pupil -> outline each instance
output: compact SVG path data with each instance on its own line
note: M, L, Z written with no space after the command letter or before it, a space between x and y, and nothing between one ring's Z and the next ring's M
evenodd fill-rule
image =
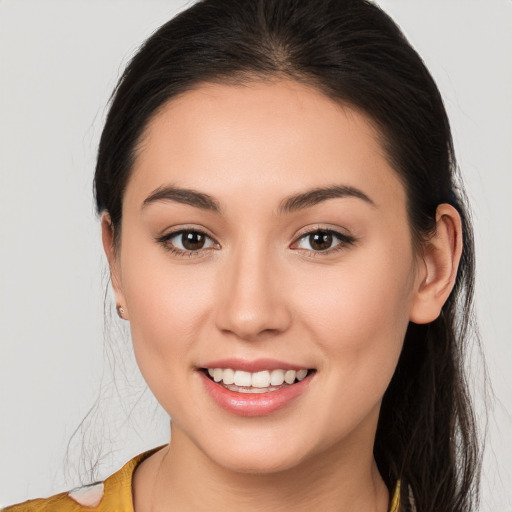
M190 250L196 250L200 249L204 246L205 238L201 233L195 232L187 232L182 234L182 242L185 249Z
M311 247L317 250L325 250L331 247L333 237L331 233L323 232L320 232L310 235L310 241Z

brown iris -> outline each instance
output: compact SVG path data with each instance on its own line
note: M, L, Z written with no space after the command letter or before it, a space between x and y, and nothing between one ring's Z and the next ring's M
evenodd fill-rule
M195 251L200 249L204 246L206 238L204 234L198 232L192 231L182 232L182 241L183 247L187 250Z
M325 250L330 248L332 244L333 240L333 236L331 233L324 231L319 231L309 235L309 241L312 248L319 251Z

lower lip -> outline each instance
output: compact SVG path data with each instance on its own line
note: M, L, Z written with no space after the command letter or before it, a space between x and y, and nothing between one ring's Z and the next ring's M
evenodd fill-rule
M221 408L233 414L241 416L261 416L268 415L285 407L295 400L307 390L314 372L310 374L301 381L278 390L264 393L241 393L229 390L207 377L204 372L199 371L201 377L204 385L208 393Z

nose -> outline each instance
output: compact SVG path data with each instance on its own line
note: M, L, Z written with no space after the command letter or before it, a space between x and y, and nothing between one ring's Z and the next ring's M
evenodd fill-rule
M229 332L246 341L253 341L284 332L289 328L292 317L287 299L286 287L280 277L279 263L276 256L272 257L267 247L263 247L259 244L254 243L234 249L225 260L223 270L220 274L219 291L216 314L216 320L217 328L224 332Z

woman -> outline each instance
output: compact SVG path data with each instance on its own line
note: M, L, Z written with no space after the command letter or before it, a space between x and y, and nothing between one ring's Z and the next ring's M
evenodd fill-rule
M457 176L448 121L438 90L420 59L385 13L365 1L254 0L246 1L208 0L195 5L165 25L147 41L129 65L117 86L101 140L95 179L97 205L119 316L129 322L138 364L152 392L173 420L171 444L133 459L119 473L92 487L20 505L11 510L217 510L371 510L464 511L473 509L480 458L461 359L472 306L473 256L471 228Z

